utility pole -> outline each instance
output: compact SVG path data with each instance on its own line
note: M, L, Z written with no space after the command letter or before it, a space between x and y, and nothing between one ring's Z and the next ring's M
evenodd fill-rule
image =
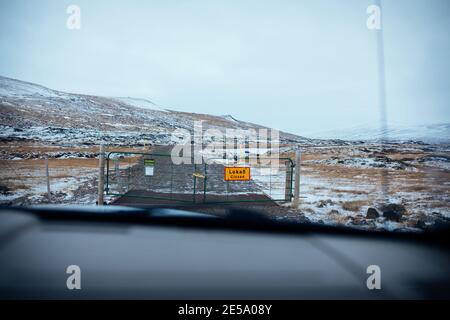
M293 209L298 209L299 207L300 184L300 178L301 158L301 153L298 149L296 152L295 169L294 167L295 172L295 176L294 181L295 184L294 189L294 199L292 205Z
M104 202L104 177L105 161L104 154L105 150L104 145L100 145L99 165L98 188L98 196L97 205L102 206Z

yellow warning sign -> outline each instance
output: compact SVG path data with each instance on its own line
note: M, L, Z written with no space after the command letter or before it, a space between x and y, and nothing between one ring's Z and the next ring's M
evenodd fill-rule
M250 179L250 167L225 167L224 170L224 180L227 181L249 181Z

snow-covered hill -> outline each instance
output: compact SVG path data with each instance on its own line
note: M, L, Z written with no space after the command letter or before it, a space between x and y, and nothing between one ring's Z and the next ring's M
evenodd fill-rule
M340 130L334 130L312 133L308 136L310 137L320 139L341 139L351 141L378 141L382 140L394 142L401 142L418 141L426 143L450 143L450 123L444 123L421 125L411 125L395 123L390 123L385 130L371 124L364 124Z
M159 106L153 102L149 100L140 98L126 97L115 97L113 99L126 104L137 107L146 109L166 111L166 109Z
M149 100L133 98L113 98L66 93L53 90L34 84L0 76L0 123L1 128L0 138L4 139L19 138L43 139L53 142L75 140L79 143L92 144L100 140L113 141L117 143L139 143L143 141L155 143L169 143L173 130L180 128L192 131L194 121L203 120L203 129L216 128L224 132L226 128L243 129L256 129L264 127L256 124L240 121L230 116L220 116L172 111L157 105ZM281 142L312 143L309 139L281 132Z

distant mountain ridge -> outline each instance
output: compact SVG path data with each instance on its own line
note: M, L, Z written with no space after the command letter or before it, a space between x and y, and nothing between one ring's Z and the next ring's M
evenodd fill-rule
M339 130L331 130L309 134L309 137L319 139L340 139L348 141L371 141L375 142L383 140L394 142L399 142L418 141L426 143L450 143L450 123L443 123L416 125L411 125L396 123L391 123L384 130L380 127L369 124L356 126Z

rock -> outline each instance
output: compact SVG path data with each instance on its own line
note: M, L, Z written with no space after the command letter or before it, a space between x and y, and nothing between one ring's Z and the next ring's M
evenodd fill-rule
M381 210L383 213L383 217L384 217L388 220L394 221L398 222L406 212L406 210L404 206L399 204L391 204L384 206Z
M402 214L394 211L387 211L383 213L383 217L384 217L388 220L392 221L399 222L402 217Z
M334 209L330 211L329 214L332 215L339 215L339 211Z
M406 208L401 204L389 204L382 207L381 210L383 213L387 211L393 211L402 214L402 215L406 213Z
M315 205L319 208L323 208L329 205L333 205L335 203L330 199L326 199L328 200L322 200L318 201L317 205Z
M378 211L374 208L368 208L366 216L367 219L378 219L376 218L380 217L380 215Z
M358 215L354 217L351 217L350 219L352 224L355 225L360 226L367 225L367 222L363 215Z
M425 230L426 228L427 230L428 226L425 220L423 219L419 219L417 222L415 227L421 229Z
M7 186L1 185L0 186L0 194L5 195L9 195L11 194L10 190Z
M440 218L435 219L431 219L423 218L417 221L416 227L426 231L430 231L434 232L439 231L444 231L448 232L450 229L450 222Z

